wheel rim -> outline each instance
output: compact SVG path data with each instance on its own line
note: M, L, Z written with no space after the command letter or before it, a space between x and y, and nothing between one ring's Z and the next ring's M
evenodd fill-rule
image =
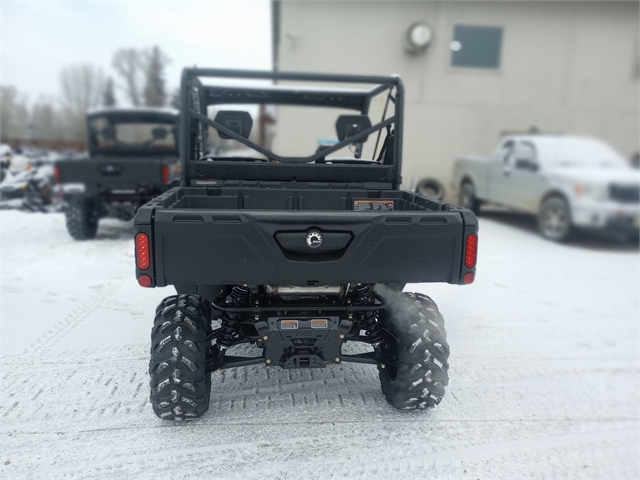
M546 236L553 238L558 238L563 236L568 228L569 222L568 214L565 208L560 205L550 205L543 211L543 231Z
M468 184L463 184L461 191L461 206L468 209L472 208L472 201L474 194L473 187Z
M384 340L382 344L382 351L383 357L382 362L385 366L385 373L390 383L394 383L397 378L398 370L397 364L398 352L398 345L395 336L389 332L385 330Z

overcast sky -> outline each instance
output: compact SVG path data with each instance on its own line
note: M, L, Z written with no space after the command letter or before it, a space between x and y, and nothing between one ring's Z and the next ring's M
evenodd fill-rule
M102 68L104 72L117 78L110 64L114 52L120 48L159 46L172 60L165 73L169 92L179 85L180 71L185 66L261 69L269 69L271 65L271 33L270 2L266 0L240 1L223 1L219 0L166 2L156 1L59 1L36 2L0 0L1 18L0 32L1 40L1 61L0 84L14 85L33 102L41 94L59 94L59 72L65 65L90 63Z

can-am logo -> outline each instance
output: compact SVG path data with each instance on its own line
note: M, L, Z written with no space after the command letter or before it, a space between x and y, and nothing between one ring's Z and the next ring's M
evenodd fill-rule
M311 248L318 248L322 244L323 238L320 232L316 231L312 231L307 235L306 239L307 245Z

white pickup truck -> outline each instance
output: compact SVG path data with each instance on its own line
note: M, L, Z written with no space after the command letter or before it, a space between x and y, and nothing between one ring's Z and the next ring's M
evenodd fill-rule
M640 218L640 172L629 165L622 156L602 141L590 137L550 135L516 135L503 138L491 157L467 156L456 158L452 180L452 188L458 192L460 205L477 213L482 202L490 202L537 215L540 233L546 238L556 241L566 241L574 228L589 228L615 230L634 238L638 237Z

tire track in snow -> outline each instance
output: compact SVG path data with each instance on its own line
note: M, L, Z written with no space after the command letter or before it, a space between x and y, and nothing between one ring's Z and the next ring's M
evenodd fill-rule
M98 294L89 298L55 325L43 335L38 338L35 342L25 349L23 355L29 357L47 357L54 344L67 336L71 331L88 317L92 313L97 309L102 307L102 303L110 299L122 287L122 280L127 277L122 275L105 283L99 290Z

